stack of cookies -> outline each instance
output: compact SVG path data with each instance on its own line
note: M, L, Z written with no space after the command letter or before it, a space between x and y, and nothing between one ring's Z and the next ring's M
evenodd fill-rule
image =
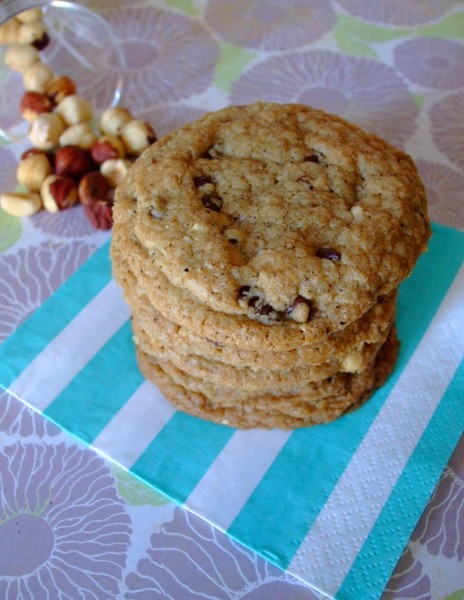
M136 161L116 194L111 252L114 274L131 308L135 346L141 370L179 410L237 428L293 428L327 422L360 405L386 378L394 366L398 346L394 325L398 284L410 274L430 235L424 189L410 157L344 120L306 106L258 103L224 108L175 131L154 144Z

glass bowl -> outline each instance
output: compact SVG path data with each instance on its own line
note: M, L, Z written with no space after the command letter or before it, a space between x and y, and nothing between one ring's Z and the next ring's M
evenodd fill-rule
M122 87L122 74L125 64L122 47L109 24L98 14L83 5L63 0L4 0L0 5L0 24L29 8L41 7L43 21L50 39L49 44L40 51L41 60L49 66L55 75L67 75L75 82L78 94L90 101L96 115L108 107L117 105L120 99ZM20 135L24 125L19 106L21 97L24 92L21 74L13 71L5 64L4 57L8 47L0 46L0 135L7 141L13 141Z

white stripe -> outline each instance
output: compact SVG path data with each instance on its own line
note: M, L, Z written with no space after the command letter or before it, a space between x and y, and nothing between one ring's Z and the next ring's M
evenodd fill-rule
M225 530L229 527L290 436L291 432L279 430L266 431L262 430L236 431L209 469L194 489L185 503L185 507L191 511L207 519L220 529Z
M176 411L163 396L155 385L146 380L135 392L101 432L95 440L92 445L98 452L107 456L113 461L125 468L129 469L145 450Z
M462 267L449 290L431 324L388 398L291 562L288 571L331 596L335 596L369 533L456 371L464 355L464 267Z
M123 301L120 289L112 279L81 311L33 360L11 385L9 391L34 409L43 411L62 391L87 363L116 332L130 316L128 305Z

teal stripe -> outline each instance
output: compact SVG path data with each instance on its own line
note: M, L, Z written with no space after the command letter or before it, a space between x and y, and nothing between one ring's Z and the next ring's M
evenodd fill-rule
M92 443L101 431L134 393L144 380L138 368L133 347L131 326L130 321L126 321L116 333L87 364L54 401L43 411L44 415L74 435L87 443Z
M368 403L356 412L330 424L301 430L294 432L227 532L282 568L286 568L294 555L349 462L426 330L460 267L464 256L464 236L461 232L440 226L434 226L434 233L427 253L421 257L413 275L402 284L399 301L398 330L402 342L400 355L395 371L385 386L376 392Z
M108 242L103 247L96 251L84 265L75 273L21 326L0 346L0 385L7 389L17 377L28 365L93 298L111 280L111 268L108 249Z
M464 429L464 403L462 399L464 391L464 361L462 361L399 479L389 498L336 596L340 600L350 600L360 598L371 600L380 598L399 557L423 511L424 507Z
M178 503L183 504L219 453L234 433L233 429L207 422L180 412L176 412L146 450L132 466L130 471Z

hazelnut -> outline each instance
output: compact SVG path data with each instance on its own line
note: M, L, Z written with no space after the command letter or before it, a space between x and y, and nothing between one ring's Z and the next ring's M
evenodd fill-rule
M358 221L360 221L362 219L363 215L363 211L362 207L358 205L355 205L351 207L350 212L355 220Z
M77 146L70 145L57 148L55 155L55 170L58 175L65 175L77 179L81 178L92 169L92 163L88 152Z
M9 68L18 72L23 73L40 60L38 52L34 47L16 44L9 47L5 55L5 62Z
M39 194L35 193L26 194L14 193L5 193L0 195L0 206L4 211L10 215L20 217L28 217L38 212L41 208L41 200Z
M298 294L291 306L287 310L287 314L290 318L298 323L303 323L309 320L311 313L311 301L303 296Z
M53 78L47 83L45 91L46 95L48 96L53 103L57 104L62 101L65 97L76 94L76 85L69 77L65 76L59 76Z
M118 186L123 180L130 168L132 163L130 161L123 159L108 159L100 165L100 171L102 175L106 178L109 184L113 187Z
M76 95L69 95L62 99L56 107L56 113L60 115L66 125L71 125L76 124L90 120L93 115L92 107L88 101L81 97Z
M36 118L38 114L52 111L52 104L48 97L41 93L32 91L28 91L23 94L20 103L20 110L23 117L27 120L31 122Z
M127 109L122 107L114 107L106 109L102 114L99 125L101 130L104 134L118 136L121 132L122 126L133 119L133 117Z
M50 40L44 24L40 21L34 21L20 24L18 31L18 43L30 45L34 47L38 50L41 50L47 46Z
M140 119L135 119L124 124L121 130L121 136L128 154L134 155L138 156L153 143L156 141L156 136L152 127L146 122Z
M73 145L85 150L90 150L97 137L88 123L79 123L74 125L73 125L66 129L61 136L59 142L61 146Z
M112 206L110 203L103 201L97 201L84 206L84 212L88 219L95 228L99 230L106 230L111 229L113 221L112 216Z
M346 372L354 373L355 372L359 372L363 364L363 357L362 352L358 351L354 351L344 357L341 364L341 371Z
M50 162L44 153L39 153L35 154L31 154L21 161L17 170L17 178L18 182L26 187L30 191L39 191L43 182L52 172L52 168Z
M56 175L51 175L46 178L42 184L40 192L44 206L48 211L54 213L72 206L78 201L78 195L77 186L71 177Z
M28 91L34 91L42 93L45 93L46 85L53 77L53 73L49 66L41 62L36 62L25 71L23 75L23 82L24 88Z
M109 184L105 177L99 171L93 171L86 174L80 181L78 191L81 204L87 205L97 201L107 201L107 197L109 189Z
M36 21L42 21L42 9L39 7L35 8L32 8L24 11L16 15L16 19L21 23L28 23Z
M107 135L101 137L96 141L94 143L91 148L91 154L95 163L99 165L109 159L118 158L123 158L125 154L124 146L120 139L115 136Z
M52 167L54 166L54 156L53 152L52 152L37 148L29 148L21 154L20 159L23 160L29 157L29 156L38 155L43 155L47 158L49 162Z
M64 125L59 116L53 113L40 113L31 124L29 131L29 139L35 147L46 150L52 149L58 145L59 139L64 130Z
M20 24L19 21L13 18L0 25L0 45L10 45L18 43L18 37Z

